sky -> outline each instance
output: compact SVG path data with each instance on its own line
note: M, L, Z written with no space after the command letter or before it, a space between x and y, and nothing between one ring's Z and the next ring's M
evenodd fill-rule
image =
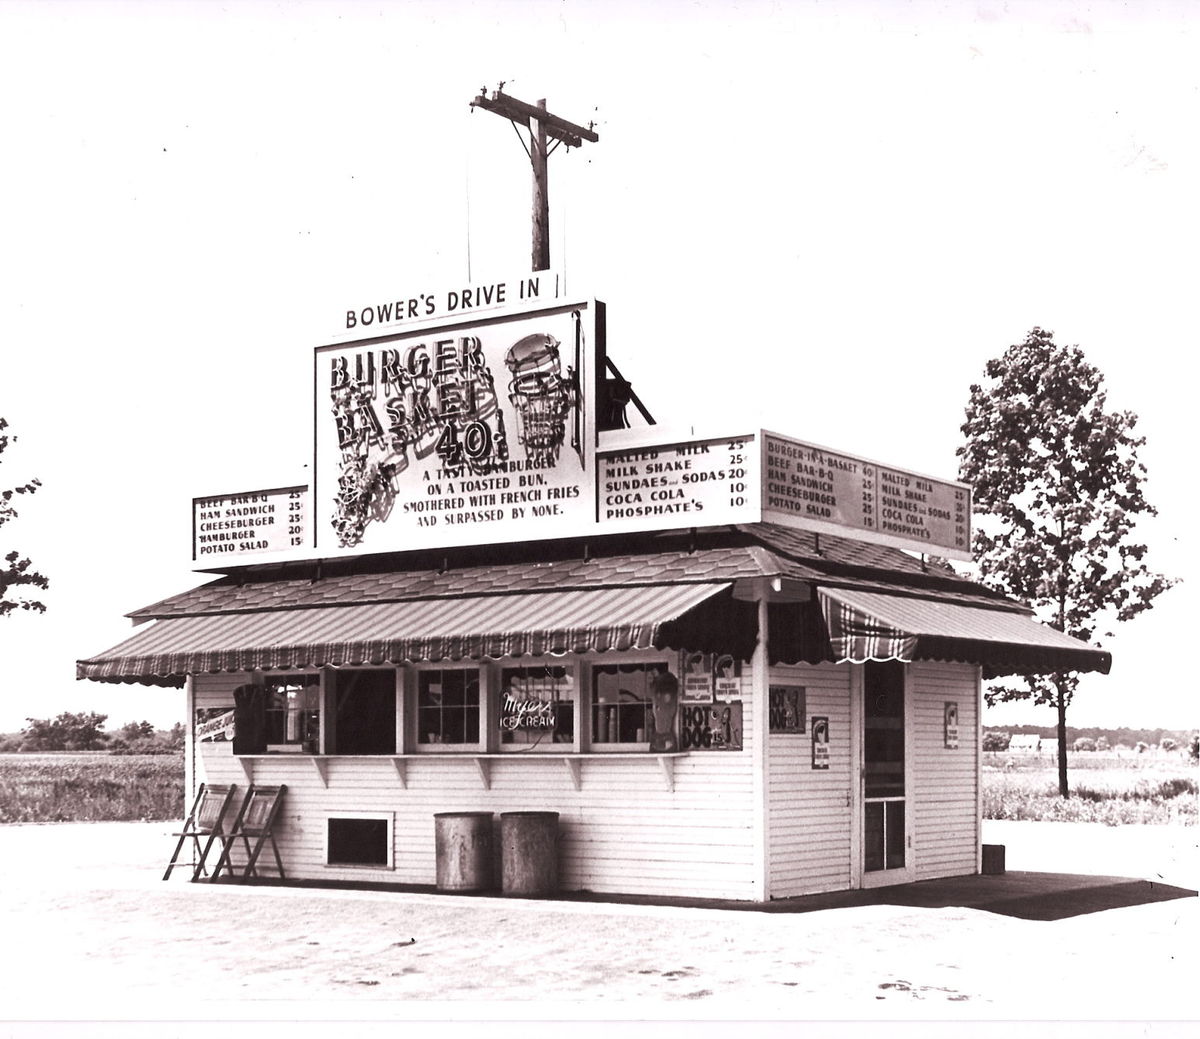
M192 497L308 482L312 412L312 349L342 334L346 309L529 269L530 166L509 124L468 104L483 89L497 88L597 130L599 142L550 157L552 266L565 272L569 293L607 302L609 352L662 423L743 431L761 428L952 480L964 408L988 361L1041 325L1104 372L1111 407L1136 412L1156 516L1140 525L1153 569L1184 580L1111 638L1112 675L1084 678L1067 720L1074 725L1189 728L1198 724L1195 681L1185 657L1197 611L1192 504L1200 135L1200 10L1188 3L665 2L20 3L0 1L0 410L19 439L0 460L0 488L37 477L44 485L0 535L51 579L46 612L0 619L0 733L66 710L108 713L110 728L144 718L164 727L184 719L183 692L76 681L74 665L131 635L126 613L202 582L190 564ZM986 711L985 724L1054 724L1053 711L1022 703Z

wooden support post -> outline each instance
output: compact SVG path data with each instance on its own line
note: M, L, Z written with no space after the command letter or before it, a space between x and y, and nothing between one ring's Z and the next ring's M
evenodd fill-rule
M195 695L194 676L188 675L185 681L185 710L186 726L184 752L185 788L181 812L186 816L188 808L198 791L198 786L196 762L197 754Z
M672 794L674 791L674 757L666 755L658 755L657 759L663 778L666 790Z
M490 789L491 785L491 763L489 759L477 755L474 759L479 775L481 783L484 789Z
M563 757L563 761L575 790L581 790L581 764L578 758L568 757Z
M548 186L545 117L531 118L529 122L530 136L530 154L533 176L532 205L532 267L533 271L548 270L550 266ZM539 99L536 106L542 114L546 113L546 99Z
M392 757L392 762L401 787L407 788L407 759L402 757Z
M751 827L754 842L752 879L755 900L764 902L770 899L770 844L772 839L770 813L769 734L769 688L770 684L769 627L769 581L759 580L757 590L758 640L752 656L751 705L752 730L753 804Z
M585 141L596 142L599 138L591 128L577 125L548 112L545 99L540 99L535 106L504 94L501 88L488 96L485 89L470 103L472 108L478 107L509 119L515 126L522 122L528 127L530 138L528 150L533 172L533 204L532 267L533 271L550 270L550 248L547 161L549 154L547 147L548 139L571 147L580 147Z

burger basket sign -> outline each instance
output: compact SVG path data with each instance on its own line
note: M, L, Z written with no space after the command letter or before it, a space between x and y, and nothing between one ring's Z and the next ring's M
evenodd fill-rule
M554 536L594 520L595 380L603 345L597 342L595 302L562 303L540 310L470 318L316 349L314 353L315 425L313 527L321 554L359 553Z

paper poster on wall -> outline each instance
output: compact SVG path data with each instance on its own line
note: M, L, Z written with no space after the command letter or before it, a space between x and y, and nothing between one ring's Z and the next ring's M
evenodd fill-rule
M687 703L711 703L713 699L713 670L714 658L712 654L697 652L684 652L682 656L683 666L683 682L680 702Z
M957 749L959 741L958 722L958 703L947 701L944 705L944 744L946 749Z
M790 733L803 734L805 730L806 696L806 688L802 686L778 685L771 685L769 689L769 732L774 733Z
M680 685L675 675L668 671L660 671L652 674L649 679L650 708L647 712L649 750L653 753L673 752L679 750L679 741L676 730L676 723L680 706L679 697Z
M235 734L235 711L231 708L219 707L215 708L197 708L195 714L195 733L197 742L220 742L231 741Z
M814 716L812 720L812 770L829 770L829 725L827 716Z
M741 665L732 655L723 654L716 657L715 666L715 694L718 699L735 698L739 696L741 692L740 680L741 672Z
M742 701L733 701L701 705L683 705L682 710L682 720L680 750L740 751L742 747Z

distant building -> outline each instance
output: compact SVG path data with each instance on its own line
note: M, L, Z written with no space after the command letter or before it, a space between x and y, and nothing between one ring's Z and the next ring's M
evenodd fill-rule
M1015 734L1011 736L1008 748L1010 753L1039 753L1041 749L1042 737L1035 735Z

